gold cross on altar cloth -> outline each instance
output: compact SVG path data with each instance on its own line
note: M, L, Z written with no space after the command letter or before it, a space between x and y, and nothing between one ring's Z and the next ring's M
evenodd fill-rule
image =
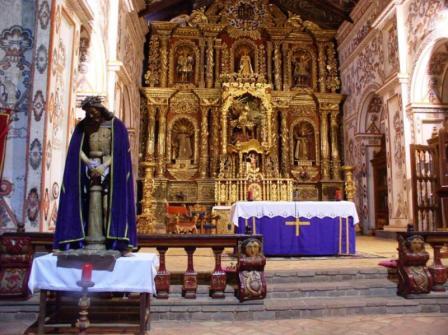
M305 221L300 221L300 219L298 216L295 221L288 221L284 223L288 226L295 226L296 230L296 236L300 236L300 227L303 226L307 226L311 225L311 222Z

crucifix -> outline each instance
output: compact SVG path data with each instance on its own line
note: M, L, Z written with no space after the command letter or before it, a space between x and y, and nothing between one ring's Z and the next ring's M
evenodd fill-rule
M288 221L284 223L288 226L295 226L296 230L296 236L300 236L300 227L303 226L309 226L311 223L307 221L300 221L300 219L298 216L295 221Z

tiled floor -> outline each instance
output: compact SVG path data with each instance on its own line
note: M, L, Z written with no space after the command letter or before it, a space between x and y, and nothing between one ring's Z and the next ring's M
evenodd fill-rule
M196 335L277 335L363 335L448 335L448 315L433 314L429 315L420 314L416 315L406 314L408 315L380 315L354 316L334 318L266 321L234 322L194 322L190 323L169 321L152 323L152 330L146 333L150 335L177 335L181 334ZM27 326L25 321L19 322L0 322L0 335L18 335L23 333Z
M373 315L368 316L349 316L351 317L292 320L262 321L240 322L199 322L186 324L184 323L170 323L164 322L158 323L154 322L150 335L172 335L183 334L206 335L242 335L266 335L270 334L293 335L403 335L448 335L448 315L384 315L379 316Z

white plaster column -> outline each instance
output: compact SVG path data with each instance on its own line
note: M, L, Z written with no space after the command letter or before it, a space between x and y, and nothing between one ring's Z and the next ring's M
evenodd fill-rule
M106 106L111 112L115 114L115 88L117 80L117 72L119 71L122 64L121 62L117 61L117 48L119 32L119 0L109 0L108 5L109 3L108 13L109 11L108 22L107 49L108 53L106 56L107 58L107 97Z

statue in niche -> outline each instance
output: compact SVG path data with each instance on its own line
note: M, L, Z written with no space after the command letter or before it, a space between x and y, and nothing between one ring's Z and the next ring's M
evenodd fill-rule
M231 119L230 124L232 128L232 143L243 142L252 139L257 139L260 137L261 113L261 108L259 100L249 95L246 95L233 102L230 115Z
M309 149L310 147L310 143L312 142L312 138L309 137L312 135L312 130L310 130L306 123L302 123L299 128L294 134L295 143L294 156L294 160L299 161L310 160L312 157Z
M193 152L192 139L193 133L192 128L188 126L190 122L184 123L177 122L173 128L175 134L172 145L173 158L176 160L189 160L193 159ZM183 119L181 122L186 122Z
M258 166L258 162L257 155L255 152L251 152L247 157L246 166L247 174L250 176L254 176L259 173L260 169Z
M176 69L178 81L182 83L187 83L192 81L193 68L194 64L194 58L186 49L182 49L179 53L177 60Z
M294 87L307 87L311 86L311 70L310 72L311 64L311 60L310 56L304 53L302 53L294 58L293 62L294 66L293 75L294 83Z
M247 48L243 48L241 52L241 55L239 65L239 74L243 75L244 76L249 76L253 74L253 70L251 60L248 49Z

